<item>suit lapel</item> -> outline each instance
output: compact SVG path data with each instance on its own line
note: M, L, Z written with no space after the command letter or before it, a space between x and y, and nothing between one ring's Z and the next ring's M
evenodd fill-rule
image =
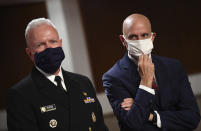
M166 103L162 101L166 100L167 95L169 88L168 88L170 84L171 83L169 77L168 79L169 74L168 73L167 68L165 68L165 66L162 62L157 59L160 59L155 57L157 56L152 55L152 62L154 63L155 69L155 75L158 87L159 95L160 102L160 106L163 107L166 105L161 105L162 104Z
M124 56L120 61L121 68L123 68L125 76L125 77L121 79L125 79L124 81L128 82L127 83L127 84L131 83L131 85L126 86L129 87L134 87L129 89L130 91L131 89L131 91L134 95L137 90L139 86L140 81L141 79L137 68L139 67L133 62L133 61L129 59L127 51ZM131 81L129 82L126 81Z
M65 92L58 88L49 80L34 67L32 73L32 78L38 90L42 95L55 102L55 104L58 104L63 106L68 109L69 109L68 97L67 92Z

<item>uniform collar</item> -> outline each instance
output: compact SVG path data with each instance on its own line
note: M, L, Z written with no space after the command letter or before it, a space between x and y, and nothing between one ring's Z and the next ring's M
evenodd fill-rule
M50 74L47 73L40 69L39 67L35 66L38 71L42 74L53 83L56 84L56 82L54 80L56 75ZM60 66L60 70L57 76L60 76L61 77L61 81L63 81L64 80L61 67Z

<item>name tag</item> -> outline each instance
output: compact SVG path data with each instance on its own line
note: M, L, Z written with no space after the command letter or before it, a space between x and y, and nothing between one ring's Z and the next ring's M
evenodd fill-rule
M43 113L51 111L56 110L56 105L54 104L50 105L48 105L46 106L40 107L41 111L41 113Z

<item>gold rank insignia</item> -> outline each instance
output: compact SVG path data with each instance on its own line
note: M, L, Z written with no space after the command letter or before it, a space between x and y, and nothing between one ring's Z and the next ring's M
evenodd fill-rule
M49 124L51 128L55 128L57 125L57 121L55 119L51 119L53 120L50 120Z
M82 93L84 94L82 95L87 96L87 93L85 92Z
M92 131L91 127L89 127L89 131Z
M92 112L92 120L95 124L96 120L96 117L94 112Z

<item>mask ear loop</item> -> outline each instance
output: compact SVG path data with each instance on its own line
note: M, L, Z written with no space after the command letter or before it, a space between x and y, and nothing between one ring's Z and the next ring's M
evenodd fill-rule
M151 31L151 35L150 39L152 39L154 33L152 32Z

